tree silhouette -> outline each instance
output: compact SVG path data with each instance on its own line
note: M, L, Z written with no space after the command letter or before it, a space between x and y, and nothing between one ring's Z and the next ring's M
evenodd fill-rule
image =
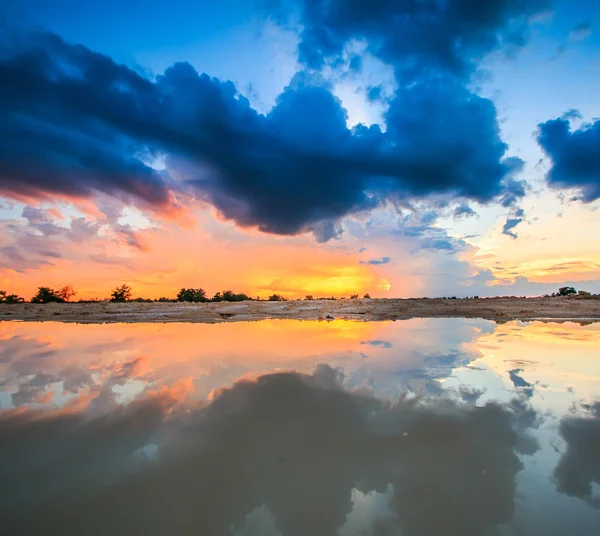
M268 301L287 301L286 298L278 294L272 294L268 299Z
M5 290L0 290L0 303L10 304L23 303L24 299L14 294L7 295Z
M61 297L52 289L48 287L39 287L37 292L35 296L31 299L31 303L41 304L50 303L64 303L65 300Z
M116 287L113 291L111 295L111 300L109 301L116 302L125 302L131 300L132 294L132 288L126 284L124 284L119 287Z
M205 290L201 288L196 289L192 288L187 289L185 288L181 288L177 296L177 301L182 302L193 302L195 303L208 301Z
M573 287L562 287L558 289L558 294L561 296L566 296L578 294L575 288Z
M223 290L225 291L215 293L211 301L216 302L221 302L223 301L234 302L250 300L253 299L245 294L241 293L237 293L237 294L230 290Z
M366 299L371 299L370 295L368 294L369 293L365 294L363 298Z
M56 295L66 302L71 301L69 300L74 297L78 294L77 293L73 288L72 286L68 285L66 285L55 292Z

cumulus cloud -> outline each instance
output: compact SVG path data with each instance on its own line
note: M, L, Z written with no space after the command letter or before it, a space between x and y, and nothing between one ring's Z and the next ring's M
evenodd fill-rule
M531 413L525 405L488 403L480 407L448 400L401 399L396 403L378 399L368 393L345 390L340 372L327 366L319 366L314 374L278 373L236 383L233 387L219 391L208 406L179 416L175 413L163 426L169 433L159 434L165 412L158 395L112 412L102 418L86 421L80 415L20 413L0 417L0 475L3 481L1 509L6 529L18 527L20 532L44 530L64 534L101 534L122 532L152 534L168 532L226 535L242 528L249 514L264 507L278 531L290 536L337 534L352 509L352 489L364 493L389 490L391 511L384 533L414 535L446 533L476 536L513 519L516 477L522 466L519 457L521 436L530 424ZM157 446L158 458L143 471L135 471L140 452L148 449L150 442Z
M505 157L507 147L500 137L495 107L490 100L474 95L458 79L442 72L420 77L414 84L398 89L385 116L385 133L378 126L347 128L347 114L338 99L312 75L299 73L278 98L275 106L266 116L256 112L231 82L224 82L196 72L188 63L176 63L153 81L85 47L70 45L54 34L38 33L7 40L0 61L0 75L5 82L0 89L1 132L3 141L0 151L0 192L9 197L93 196L97 191L126 200L145 203L159 210L174 210L174 195L192 195L215 206L226 219L270 233L291 235L311 231L322 241L339 236L339 219L399 200L421 199L436 193L489 203L507 196L516 160ZM483 23L493 26L505 16L495 10L475 10ZM146 163L162 155L168 168L159 172ZM460 39L471 36L479 43L478 31L469 29Z
M418 76L424 71L445 71L464 78L472 73L478 61L489 52L500 49L510 53L524 45L528 37L528 20L550 8L551 0L520 0L516 1L494 0L456 0L444 2L401 1L333 0L299 0L301 21L304 26L299 47L299 60L314 68L320 68L328 62L333 61L342 54L347 43L353 39L366 40L369 52L387 63L394 65L399 77L404 79Z
M562 117L539 124L537 139L539 144L544 151L552 160L552 165L546 176L549 186L555 188L571 188L578 191L578 198L584 202L592 202L600 197L600 120L582 126L576 130L572 130L570 120L578 115L578 111L572 111Z

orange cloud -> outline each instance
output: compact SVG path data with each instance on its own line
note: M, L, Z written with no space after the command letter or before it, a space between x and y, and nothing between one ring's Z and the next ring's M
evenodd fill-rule
M59 287L68 283L76 288L80 299L108 297L112 288L123 283L131 284L135 295L149 298L174 297L180 287L204 287L209 294L226 289L262 297L278 292L290 297L303 297L307 294L330 296L344 296L367 293L385 295L390 284L376 267L359 264L359 257L338 245L317 245L312 236L280 237L236 228L231 222L218 221L209 210L197 213L198 224L192 229L182 229L177 223L165 222L158 228L137 229L126 227L127 235L115 236L106 231L76 244L61 241L56 247L61 257L45 259L36 268L19 273L7 267L0 272L0 281L5 289L29 298L38 286Z

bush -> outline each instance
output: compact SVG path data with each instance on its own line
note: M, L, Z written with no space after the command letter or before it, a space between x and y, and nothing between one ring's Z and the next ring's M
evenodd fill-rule
M1 290L0 291L0 303L13 304L22 303L26 300L14 294L7 295L5 291Z
M370 295L368 293L364 295L363 299L371 299Z
M31 303L41 304L50 303L63 303L66 301L61 297L52 289L48 287L39 287L37 292L35 296L31 299Z
M278 294L272 294L268 299L268 301L287 301L286 298Z
M245 294L241 293L235 293L230 290L224 290L224 291L216 293L213 297L211 301L216 302L220 302L224 301L231 302L235 302L251 300L251 298Z
M188 289L182 288L179 292L177 296L177 301L182 302L191 302L195 303L202 302L207 302L206 291L201 288L194 289L193 287Z
M558 295L561 296L566 296L578 294L575 288L573 287L562 287L558 289Z
M110 302L125 302L131 300L132 294L132 288L125 284L124 284L119 287L115 288L111 294Z
M357 294L352 294L350 298L351 299L358 299L359 297L359 295Z
M306 299L304 300L311 301L314 299L312 295L308 295L304 298Z

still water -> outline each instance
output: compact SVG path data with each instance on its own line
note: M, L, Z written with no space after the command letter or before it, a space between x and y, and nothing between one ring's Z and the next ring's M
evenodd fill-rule
M517 322L499 325L483 320L449 319L414 319L395 322L305 322L289 320L216 324L122 324L90 325L0 322L0 513L2 534L145 535L317 536L466 535L600 535L600 324Z

